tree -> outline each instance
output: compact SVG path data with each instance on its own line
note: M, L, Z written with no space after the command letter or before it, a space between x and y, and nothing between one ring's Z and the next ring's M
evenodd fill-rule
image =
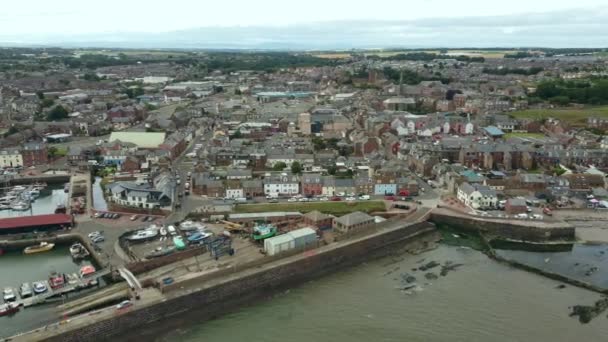
M331 166L329 166L327 170L328 174L333 175L335 175L337 171L337 167L333 165Z
M57 105L48 113L47 118L50 121L52 121L64 119L68 117L68 112L63 106L59 105Z
M36 94L39 99L42 100L44 99L44 93L41 91L37 91Z
M302 169L302 166L298 161L294 161L291 165L291 171L293 174L297 174L301 173Z
M237 129L237 131L233 134L232 139L238 139L242 138L242 134L240 130L241 129Z
M58 151L56 147L54 146L52 146L48 148L47 152L48 156L50 159L54 159L57 154Z
M126 89L125 94L131 99L135 98L144 94L144 90L140 87L139 86L137 87L131 87Z
M93 73L86 73L84 76L84 80L89 81L100 81L101 79L97 74Z
M281 171L285 169L287 167L286 163L282 162L278 162L274 164L273 169L273 170L277 171Z

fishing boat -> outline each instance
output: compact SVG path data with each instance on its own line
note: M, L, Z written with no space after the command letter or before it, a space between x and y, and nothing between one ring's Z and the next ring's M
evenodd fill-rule
M15 211L25 211L30 209L30 205L28 202L22 201L18 201L20 202L16 202L10 205L10 208Z
M151 252L145 255L145 257L149 259L152 258L160 257L165 256L171 254L175 251L176 247L172 246L168 246L162 247L162 246L157 248Z
M24 283L20 285L20 290L19 290L21 298L27 298L32 296L33 294L32 288L31 287L29 283Z
M16 300L16 296L13 289L10 287L6 287L3 291L3 298L5 302L11 302Z
M84 259L90 255L89 251L80 243L76 243L71 246L69 250L71 255L74 260Z
M34 282L33 285L33 290L34 294L41 294L47 291L48 289L46 284L44 281L40 281L38 282Z
M41 242L39 245L31 246L25 248L24 251L25 254L32 254L36 253L49 251L54 248L55 244L46 242Z
M55 273L57 272L52 272L49 278L49 284L52 289L56 289L64 286L65 284L65 278L63 274Z
M21 192L26 190L27 188L25 186L17 185L19 186L15 186L11 188L11 191L16 192Z
M272 237L277 234L277 230L276 226L268 224L257 224L253 229L252 237L254 241L259 241Z
M72 285L76 285L79 281L79 279L76 273L71 273L73 274L66 274L66 276L68 284Z
M187 237L188 242L193 243L197 243L205 240L213 235L212 233L203 231L198 231L200 232L196 232Z
M20 310L19 306L13 303L6 303L8 304L4 304L0 305L0 316L5 316L13 314L19 311Z

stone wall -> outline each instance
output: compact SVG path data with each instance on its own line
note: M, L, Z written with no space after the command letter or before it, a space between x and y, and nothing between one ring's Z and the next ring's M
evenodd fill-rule
M111 319L95 323L85 328L47 339L47 341L70 341L135 340L135 336L127 336L126 333L134 331L150 333L156 321L166 323L170 317L189 316L181 314L196 312L197 319L211 318L235 307L249 302L254 299L271 295L274 289L308 280L317 276L328 273L339 268L357 264L372 257L376 257L388 254L396 248L430 234L437 234L433 223L422 222L401 227L351 241L346 241L309 251L219 279L211 286L202 283L200 290L171 299L155 305L125 313Z
M487 235L516 240L540 242L545 241L574 241L575 237L575 228L567 224L555 224L548 226L534 225L538 223L530 220L522 224L516 224L506 220L500 221L492 221L470 217L466 217L459 215L451 215L447 213L441 213L434 211L431 215L430 220L437 224L444 224L459 229L471 232L479 232Z

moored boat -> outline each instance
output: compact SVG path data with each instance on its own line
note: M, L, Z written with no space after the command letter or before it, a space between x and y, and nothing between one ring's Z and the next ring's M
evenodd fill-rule
M44 281L40 281L38 282L34 282L33 285L33 292L36 294L41 294L47 291L48 289L46 284Z
M30 204L27 202L23 201L19 201L19 202L12 203L10 206L11 209L15 211L25 211L30 209Z
M94 266L90 265L86 265L82 267L81 266L80 273L81 278L84 278L90 276L96 272L96 270Z
M31 254L48 251L54 248L55 244L46 242L41 242L39 245L31 246L25 248L24 251L25 254Z
M20 310L19 306L13 303L6 303L8 304L4 304L0 305L0 316L4 316L13 314L19 311Z
M16 300L16 296L13 289L10 287L6 287L3 291L3 298L5 302L11 302Z
M74 260L84 259L90 255L89 251L80 243L76 243L71 246L69 250L71 255Z
M20 290L19 290L21 298L27 298L32 296L33 294L32 289L29 283L24 283L20 285Z
M49 278L49 284L52 289L56 289L64 286L65 284L65 278L63 274L58 274L60 273L52 272Z

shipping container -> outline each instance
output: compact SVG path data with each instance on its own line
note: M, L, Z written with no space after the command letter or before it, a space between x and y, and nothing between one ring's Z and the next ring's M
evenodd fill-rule
M288 234L283 235L277 236L270 238L264 240L264 249L268 255L272 256L295 248L294 238Z
M294 238L294 248L304 248L316 242L317 238L316 231L313 229L308 227L292 231L287 234Z

